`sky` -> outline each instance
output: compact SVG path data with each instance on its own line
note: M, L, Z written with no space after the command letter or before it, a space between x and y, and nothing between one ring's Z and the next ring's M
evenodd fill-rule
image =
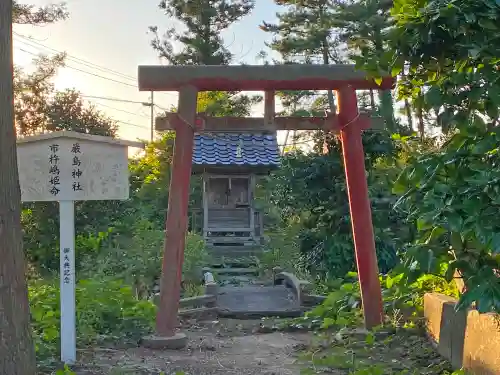
M173 26L179 26L178 22L169 18L158 8L159 0L67 0L66 5L70 15L68 20L42 27L35 27L19 25L14 26L14 63L29 69L33 58L40 53L52 54L63 51L68 54L67 67L60 70L55 82L57 89L73 88L81 92L85 99L119 122L119 138L132 140L149 139L150 129L150 109L141 103L150 101L150 93L138 91L137 84L137 70L139 65L154 65L162 63L150 44L152 37L148 32L148 26L158 26L160 33ZM234 54L235 62L244 62L248 64L258 64L257 55L261 50L266 50L265 43L272 38L257 27L262 21L271 22L275 21L278 8L271 0L258 0L256 7L251 15L236 23L222 34L227 47ZM176 104L176 93L156 92L154 98L156 112ZM58 0L22 0L38 6L56 2ZM262 117L262 106L254 109L253 115ZM140 103L131 103L114 100L106 100L101 98L112 98Z

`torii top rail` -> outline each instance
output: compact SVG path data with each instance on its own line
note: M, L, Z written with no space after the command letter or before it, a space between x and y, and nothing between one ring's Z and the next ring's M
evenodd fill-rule
M139 90L144 91L179 91L182 87L190 85L196 87L198 91L267 91L290 90L337 90L347 86L351 86L359 90L384 90L393 88L395 81L391 76L383 79L380 85L368 79L366 73L355 69L354 65L322 65L286 64L284 65L258 65L204 66L140 66L138 75L139 79Z
M175 334L184 246L187 227L187 212L194 137L194 132L238 131L260 131L321 129L340 133L342 145L356 255L366 326L372 328L382 323L382 302L368 192L361 135L361 131L370 127L371 117L358 112L356 90L385 90L393 88L395 81L390 77L384 77L379 85L351 65L305 65L288 64L282 65L247 66L140 66L138 74L140 91L179 91L178 111L157 119L157 130L175 130L176 134L166 227L166 235L159 307L155 333L160 337L171 337ZM265 91L265 113L263 118L216 118L196 114L197 93L202 91ZM275 117L274 92L280 90L333 90L337 91L338 113L324 117L304 118L287 118Z

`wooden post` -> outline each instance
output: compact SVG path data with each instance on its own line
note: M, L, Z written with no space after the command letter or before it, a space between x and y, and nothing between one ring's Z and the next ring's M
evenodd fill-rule
M365 325L367 329L371 329L383 323L382 297L379 279L374 237L364 159L364 154L361 135L361 130L358 123L359 114L358 110L356 92L354 88L348 86L336 92L338 96L339 119L342 128L341 137L352 225L358 273L361 291Z
M164 255L163 257L160 298L156 323L156 334L161 337L171 337L175 335L180 294L180 288L185 241L188 221L188 207L194 138L194 125L196 113L197 91L193 86L182 87L179 93L178 113L186 123L176 126L176 133L173 158L166 226Z
M275 92L273 91L266 91L265 93L264 104L264 118L265 126L272 129L274 127L275 107Z
M256 240L255 219L254 195L255 189L255 174L251 173L249 177L249 187L248 198L249 202L250 218L250 222L251 236L254 241Z
M61 361L66 364L73 364L77 361L76 338L76 324L75 275L75 201L59 201L60 223L60 307L61 319L60 323L61 331ZM65 276L65 271L69 272Z
M203 236L206 241L208 237L208 202L209 198L208 194L209 182L208 178L209 178L207 173L204 173L203 176Z

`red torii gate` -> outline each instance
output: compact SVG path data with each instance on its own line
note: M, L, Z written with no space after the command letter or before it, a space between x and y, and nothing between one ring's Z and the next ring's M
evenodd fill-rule
M382 323L382 301L366 176L361 131L369 128L371 120L378 120L377 127L381 125L380 119L371 119L369 115L358 113L356 90L380 89L391 89L394 85L394 79L386 76L379 85L351 65L286 65L249 66L140 66L138 71L139 91L179 91L178 112L156 120L156 130L176 130L166 225L166 235L162 268L160 300L156 324L156 346L168 345L167 341L175 338L183 340L183 336L175 333L180 293L180 285L186 233L188 222L188 204L194 137L195 132L246 132L285 130L307 130L322 129L338 133L341 137L356 256L364 312L365 326L369 329ZM197 94L202 91L265 91L265 118L215 118L197 114ZM337 91L338 113L322 117L307 118L275 117L274 93L278 90L333 90Z

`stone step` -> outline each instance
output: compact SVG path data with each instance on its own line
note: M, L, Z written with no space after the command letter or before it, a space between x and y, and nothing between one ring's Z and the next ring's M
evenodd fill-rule
M243 268L254 267L258 268L260 263L258 258L254 256L242 257L234 258L236 257L228 257L223 256L219 257L213 257L211 260L211 266L214 268L221 268L225 267L238 268Z
M211 272L222 276L222 275L226 276L235 275L235 276L242 275L247 275L258 276L259 274L259 270L255 268L234 268L226 267L224 268L211 268Z
M250 237L246 237L226 236L222 236L218 237L210 237L206 239L206 243L209 244L232 244L248 246L256 245L255 241Z
M262 248L255 246L250 247L240 246L207 246L207 252L214 258L226 257L235 259L240 258L248 258L254 256L260 256L262 253Z

